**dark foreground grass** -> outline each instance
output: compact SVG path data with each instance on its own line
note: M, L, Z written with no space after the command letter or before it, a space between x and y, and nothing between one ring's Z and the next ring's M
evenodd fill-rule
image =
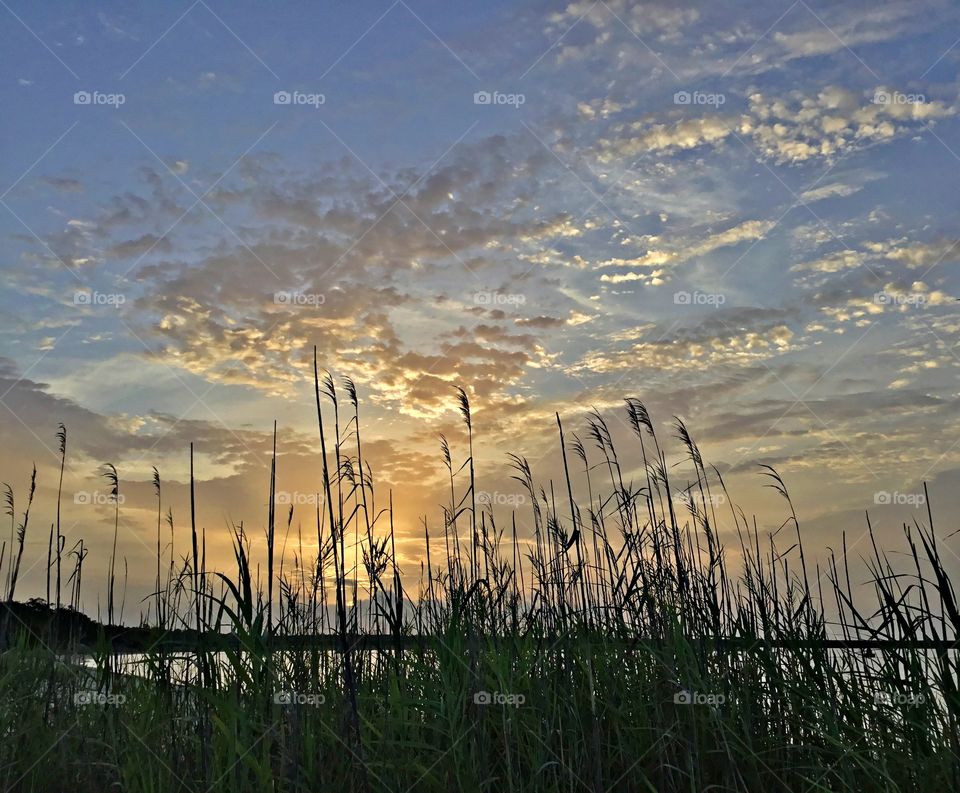
M416 592L406 593L396 565L391 504L377 505L361 444L355 391L348 381L346 419L332 380L317 381L323 458L315 532L320 558L305 560L301 549L291 565L273 552L289 534L292 516L268 515L268 591L256 586L245 529L234 528L236 568L227 575L205 570L203 533L191 526L191 545L179 570L159 570L154 612L163 628L200 628L189 654L153 648L130 667L104 643L91 664L82 668L6 620L7 648L0 659L0 789L29 791L641 791L899 791L960 789L956 644L960 615L939 552L931 515L904 530L905 569L894 570L882 550L872 545L871 584L851 586L845 553L809 570L798 524L781 479L769 469L770 483L784 495L789 520L765 540L728 501L717 471L708 471L682 423L676 426L692 471L680 516L668 467L642 403L628 399L627 417L636 437L639 483L629 482L602 416L589 416L585 442L557 427L566 478L539 488L523 458L512 459L534 535L520 541L513 521L500 527L474 484L471 407L463 393L459 402L470 437L470 456L457 468L445 440L441 447L450 471L450 503L434 537L425 524L425 547L446 551L428 558ZM734 573L717 534L721 507L730 532L739 538ZM214 646L213 634L231 633L235 647ZM58 528L49 567L60 563Z

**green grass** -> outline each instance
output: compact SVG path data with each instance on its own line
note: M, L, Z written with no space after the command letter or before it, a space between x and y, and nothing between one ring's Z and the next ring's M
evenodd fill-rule
M809 568L798 521L782 479L768 469L769 482L785 499L788 521L766 541L726 498L721 522L715 494L727 494L681 423L675 428L694 474L684 515L674 508L668 465L644 406L627 400L640 485L630 483L603 417L590 415L584 442L557 426L565 479L540 486L523 458L512 458L513 473L526 494L533 537L517 538L511 517L477 503L470 404L462 391L457 400L470 436L469 456L459 465L444 439L441 449L450 472L450 498L442 523L444 557L430 556L419 583L401 579L396 563L392 504L378 505L363 455L356 391L348 381L345 412L332 379L316 378L322 449L322 505L315 519L320 558L304 560L302 546L292 567L275 551L291 528L271 507L268 526L269 587L259 592L251 572L249 541L242 526L234 528L235 570L207 571L202 534L192 525L190 552L180 569L161 571L159 538L156 609L166 627L234 634L240 649L205 649L202 632L194 652L176 657L154 649L132 675L104 642L91 669L79 668L9 624L2 626L10 644L0 657L0 789L26 791L498 791L899 791L959 789L957 649L923 649L916 644L954 641L960 622L955 597L939 554L931 514L905 531L907 570L896 569L874 544L871 585L852 587L844 555ZM289 649L288 637L324 636L333 647ZM718 540L720 522L740 540L732 559ZM847 639L848 646L827 648L826 637ZM884 649L855 648L853 640L869 640Z

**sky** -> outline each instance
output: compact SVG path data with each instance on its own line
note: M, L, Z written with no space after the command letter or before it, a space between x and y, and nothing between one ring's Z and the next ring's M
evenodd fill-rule
M194 3L0 2L0 262L0 480L10 484L22 513L33 462L39 472L20 596L43 594L47 533L56 508L59 421L69 434L62 524L68 551L81 537L92 551L84 567L84 608L95 612L105 574L113 517L99 466L117 466L122 496L120 552L129 566L128 617L135 617L153 579L157 504L150 479L156 465L175 521L174 556L186 554L188 445L195 444L199 513L214 566L231 562L229 524L242 521L259 549L266 520L273 421L278 421L278 487L295 506L294 524L310 527L320 468L312 380L313 345L323 368L357 383L364 445L382 506L393 490L404 570L415 578L424 554L422 516L438 528L447 483L437 434L449 436L457 466L468 455L454 387L464 387L473 407L478 484L502 519L515 506L523 535L531 508L510 478L508 451L524 455L544 483L561 474L555 413L584 438L584 415L594 408L607 418L631 476L643 476L624 418L623 397L644 400L672 457L681 460L670 422L680 416L743 510L770 532L783 522L785 505L758 474L760 463L776 467L789 486L813 554L864 541L866 510L885 545L902 544L901 521L925 516L924 481L945 539L960 498L958 229L960 8L949 2L534 2ZM943 543L959 569L960 536Z

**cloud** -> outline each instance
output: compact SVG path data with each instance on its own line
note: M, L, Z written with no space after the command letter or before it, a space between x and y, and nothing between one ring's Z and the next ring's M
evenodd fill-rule
M635 2L631 0L609 0L603 4L588 0L578 0L566 5L563 10L549 14L544 34L549 40L559 42L555 49L556 61L561 64L603 54L609 50L614 33L624 33L663 42L677 40L686 29L700 18L700 11L694 7L680 8L667 3L649 2Z
M563 318L547 316L535 316L537 317L524 318L522 317L516 320L516 324L525 327L529 327L541 329L559 327L567 324L568 320Z
M800 199L807 204L835 197L847 197L856 193L863 189L862 185L855 185L836 182L807 190L800 194Z
M105 251L105 256L109 259L129 259L143 256L151 251L164 252L172 251L172 245L168 237L162 237L147 233L136 239L116 243L109 246Z
M97 17L103 30L112 38L117 39L125 39L137 41L139 37L120 26L124 23L120 20L101 11L97 13Z
M691 259L705 255L724 247L734 246L742 242L762 239L767 232L774 227L775 222L767 220L748 220L725 230L711 234L701 240L691 240L671 251L653 249L634 259L614 258L598 262L597 266L602 268L615 267L629 268L636 267L659 268L650 273L603 274L600 281L617 284L625 282L640 281L655 286L666 282L664 266L673 267Z
M609 162L615 159L633 158L643 154L667 150L682 150L693 149L706 144L722 142L731 134L731 125L736 120L716 115L685 119L672 124L651 124L641 121L615 127L616 138L600 140L599 159L603 162Z
M712 318L703 319L695 326L663 333L659 327L643 326L636 329L640 336L625 348L590 351L572 366L573 370L602 374L634 369L644 371L673 372L729 366L741 368L799 348L794 341L795 333L784 321L784 312L761 309L731 309Z
M580 102L577 106L577 110L581 118L591 121L595 119L605 119L612 115L616 115L625 109L625 105L607 98L602 98L586 102Z
M900 244L895 244L887 250L883 251L884 244L873 246L878 252L882 251L885 259L904 265L909 268L914 269L932 267L943 262L950 263L960 257L960 240L941 240L936 242L912 242Z
M243 245L232 237L183 253L151 232L101 245L100 255L107 259L152 256L132 273L139 288L127 320L165 363L210 381L276 394L288 394L310 377L311 345L317 344L321 361L332 369L350 373L377 405L397 407L413 416L434 416L446 408L453 383L471 383L482 404L515 404L514 389L532 368L552 368L554 359L537 337L591 319L546 279L529 272L515 285L501 259L581 236L584 229L566 212L532 212L514 200L512 211L495 211L518 186L506 174L516 174L517 160L506 160L503 139L486 139L427 175L409 169L384 185L357 169L314 174L280 169L258 173L256 185L223 185L207 199L216 211L248 217ZM139 212L108 233L93 220L86 226L91 234L114 237L123 225L139 225ZM472 321L479 311L496 308L502 322ZM537 335L510 332L509 322L538 331ZM147 173L156 201L168 200ZM540 154L529 165L532 179L542 167Z
M840 5L815 8L799 5L786 9L788 13L782 17L783 9L767 9L757 6L759 20L747 12L738 17L736 24L702 32L705 45L696 50L699 58L694 64L702 73L756 75L775 70L787 71L797 61L820 59L840 68L867 76L881 69L883 53L874 46L931 30L955 17L955 10L947 3L931 0L921 14L916 13L916 6L908 0L896 0L873 6L853 9Z
M793 272L809 272L821 274L835 274L866 266L872 274L879 276L884 271L892 272L888 265L893 264L912 269L926 268L931 269L941 263L950 263L960 256L960 241L942 239L930 242L923 241L891 240L878 242L864 241L859 249L845 249L831 253L814 260L797 263L790 268Z
M920 128L920 122L938 120L954 115L956 109L940 101L879 101L878 97L884 95L911 98L908 94L880 87L866 97L836 86L826 86L815 95L794 91L784 96L772 97L756 90L747 95L748 110L738 116L714 111L706 115L683 118L671 124L646 120L615 124L598 142L597 155L603 164L620 159L632 159L644 154L691 150L706 146L718 146L732 139L747 142L765 159L778 163L798 163L810 160L831 160L841 152L891 140Z
M835 273L859 267L868 259L867 252L848 249L834 253L813 261L800 263L792 266L791 271L809 271L819 273Z
M788 32L780 30L774 31L771 38L787 60L822 56L836 53L847 54L850 68L868 71L872 63L860 64L861 56L854 51L863 50L865 45L881 43L905 36L920 27L927 26L941 13L949 11L942 3L935 3L922 14L917 14L914 3L895 0L867 8L854 10L841 7L823 9L817 13L799 11L798 15L809 27Z
M44 177L44 181L61 193L76 193L83 192L84 188L82 184L79 180L73 178L59 177Z

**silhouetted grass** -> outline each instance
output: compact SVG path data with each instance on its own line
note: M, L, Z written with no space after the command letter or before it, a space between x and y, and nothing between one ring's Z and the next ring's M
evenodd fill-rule
M474 426L469 397L462 389L454 395L470 442L461 464L445 437L440 446L450 485L440 528L424 519L425 559L420 581L401 580L394 536L393 495L380 507L361 443L359 403L353 382L344 383L353 414L343 428L336 385L315 372L321 466L315 522L318 557L305 560L300 527L292 570L284 565L293 512L278 547L275 449L271 466L266 582L256 581L244 524L232 527L235 570L207 571L204 532L198 531L191 448L191 550L178 571L173 562L173 519L169 567L161 565L162 500L158 473L156 592L151 596L159 629L194 629L188 652L159 643L134 661L115 653L103 631L88 666L27 636L11 608L3 613L7 649L0 657L0 783L4 790L245 791L381 790L400 791L899 791L960 789L956 636L960 615L935 536L932 513L903 530L909 570L896 569L873 541L869 585L858 591L852 584L845 552L811 568L794 507L779 473L764 469L789 514L779 531L766 538L730 500L718 471L708 468L684 424L674 426L692 474L678 489L644 404L627 399L626 418L634 436L635 484L602 414L589 414L583 442L557 415L557 439L564 480L540 484L526 459L511 455L512 477L524 491L533 536L518 539L515 514L480 501L473 456ZM12 600L30 508L16 530L19 545L7 585ZM86 549L79 544L69 603L79 605L80 571ZM108 584L108 618L114 617L115 537ZM722 533L740 538L733 559L720 541ZM429 544L442 529L445 558L437 559ZM111 491L119 491L116 469L108 467Z

